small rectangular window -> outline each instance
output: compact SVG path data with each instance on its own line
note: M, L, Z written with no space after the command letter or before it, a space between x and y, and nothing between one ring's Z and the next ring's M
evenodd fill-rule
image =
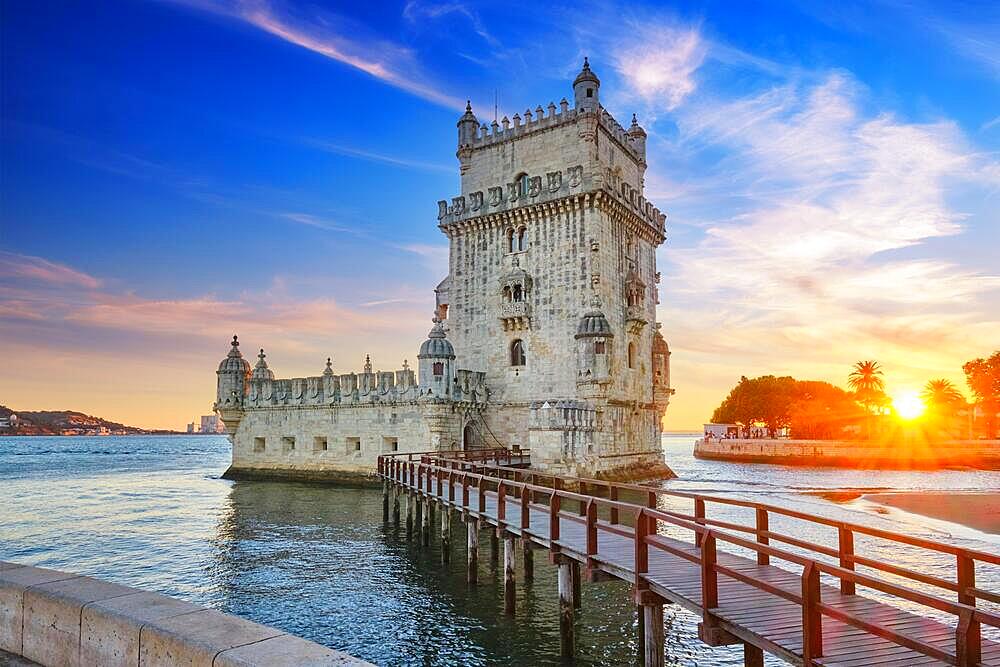
M286 436L281 438L282 444L282 449L284 453L288 453L295 450L295 438L290 436Z
M314 444L313 451L318 452L327 451L328 448L327 439L325 436L315 436L314 439Z
M255 437L253 444L253 451L256 453L261 453L265 451L265 437Z
M587 88L586 91L586 95L588 98L592 98L593 96L593 89L591 88Z
M398 438L394 437L383 437L383 445L382 449L385 453L398 451Z
M350 454L360 453L362 451L361 438L359 437L347 437L347 453Z

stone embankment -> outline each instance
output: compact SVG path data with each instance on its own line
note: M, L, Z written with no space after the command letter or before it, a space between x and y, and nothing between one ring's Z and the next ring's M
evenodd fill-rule
M697 458L714 460L770 464L882 469L931 469L954 468L1000 469L1000 440L959 440L930 442L905 437L883 441L752 439L700 439L695 442L694 454Z
M279 667L287 665L340 666L370 665L369 663L278 630L176 599L91 578L53 570L0 562L0 651L22 657L46 667L87 666L114 667L120 665L159 666L194 665L210 667Z

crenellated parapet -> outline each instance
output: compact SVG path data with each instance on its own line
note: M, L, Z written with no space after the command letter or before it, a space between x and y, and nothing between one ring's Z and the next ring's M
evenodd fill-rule
M666 215L643 196L641 191L627 183L613 169L607 168L600 183L588 178L582 165L574 165L561 170L549 171L543 174L528 174L517 181L498 184L487 189L453 197L450 203L445 199L438 202L438 221L442 228L455 223L475 220L485 216L516 210L526 206L555 202L571 196L587 193L604 193L616 202L662 235L665 231Z

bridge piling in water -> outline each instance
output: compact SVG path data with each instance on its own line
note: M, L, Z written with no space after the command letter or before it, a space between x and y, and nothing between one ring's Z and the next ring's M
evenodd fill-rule
M407 492L405 495L406 523L406 538L408 541L412 539L413 523L414 517L413 513L414 497L413 492Z
M392 518L394 527L398 528L400 524L400 496L401 492L397 487L393 487L393 501Z
M515 538L512 534L508 533L504 535L504 603L505 613L509 615L514 615L515 611L516 593L515 594L516 580L516 571L515 564L516 560L515 549Z
M528 457L522 452L485 456L481 451L391 455L380 457L379 472L383 479L383 519L387 522L388 492L407 492L407 527L415 510L421 544L428 546L435 502L442 504L442 558L450 552L452 514L458 510L466 524L468 545L468 582L477 583L479 529L489 530L492 570L496 574L500 538L504 539L504 613L515 613L516 544L522 544L525 583L533 578L533 549L547 549L558 573L561 655L568 660L575 656L574 617L581 604L581 567L585 565L588 581L620 580L634 586L640 661L648 667L664 665L664 604L677 604L701 617L697 636L709 646L742 644L744 667L762 667L764 650L789 663L866 665L939 664L1000 667L1000 643L982 637L981 625L1000 628L1000 616L977 601L1000 603L1000 595L976 584L976 566L1000 566L1000 555L818 516L795 509L751 501L597 480L583 480L521 469ZM872 538L956 558L953 577L912 569L856 552ZM837 530L835 544L813 544L796 535L772 531L770 515ZM754 510L749 520L723 520L706 513L708 503ZM855 591L858 587L877 590L884 596L936 610L939 614L922 614ZM660 497L693 499L693 512L660 509ZM949 592L947 597L899 582L912 581ZM636 495L643 499L635 503L622 500ZM677 530L693 536L675 537ZM952 625L941 619L950 614Z
M478 580L478 560L479 538L479 522L476 518L469 517L466 522L467 528L467 582L471 584L476 584Z
M574 626L574 613L575 609L573 587L573 576L572 572L573 562L563 557L557 557L557 567L560 625L560 654L563 659L573 659L575 651Z
M449 507L442 507L441 512L441 557L443 563L450 563L451 541L451 533L452 513Z

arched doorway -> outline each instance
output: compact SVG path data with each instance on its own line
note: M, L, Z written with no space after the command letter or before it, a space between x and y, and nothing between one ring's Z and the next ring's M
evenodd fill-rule
M463 450L469 450L478 448L478 438L472 423L470 422L464 427L463 434Z

